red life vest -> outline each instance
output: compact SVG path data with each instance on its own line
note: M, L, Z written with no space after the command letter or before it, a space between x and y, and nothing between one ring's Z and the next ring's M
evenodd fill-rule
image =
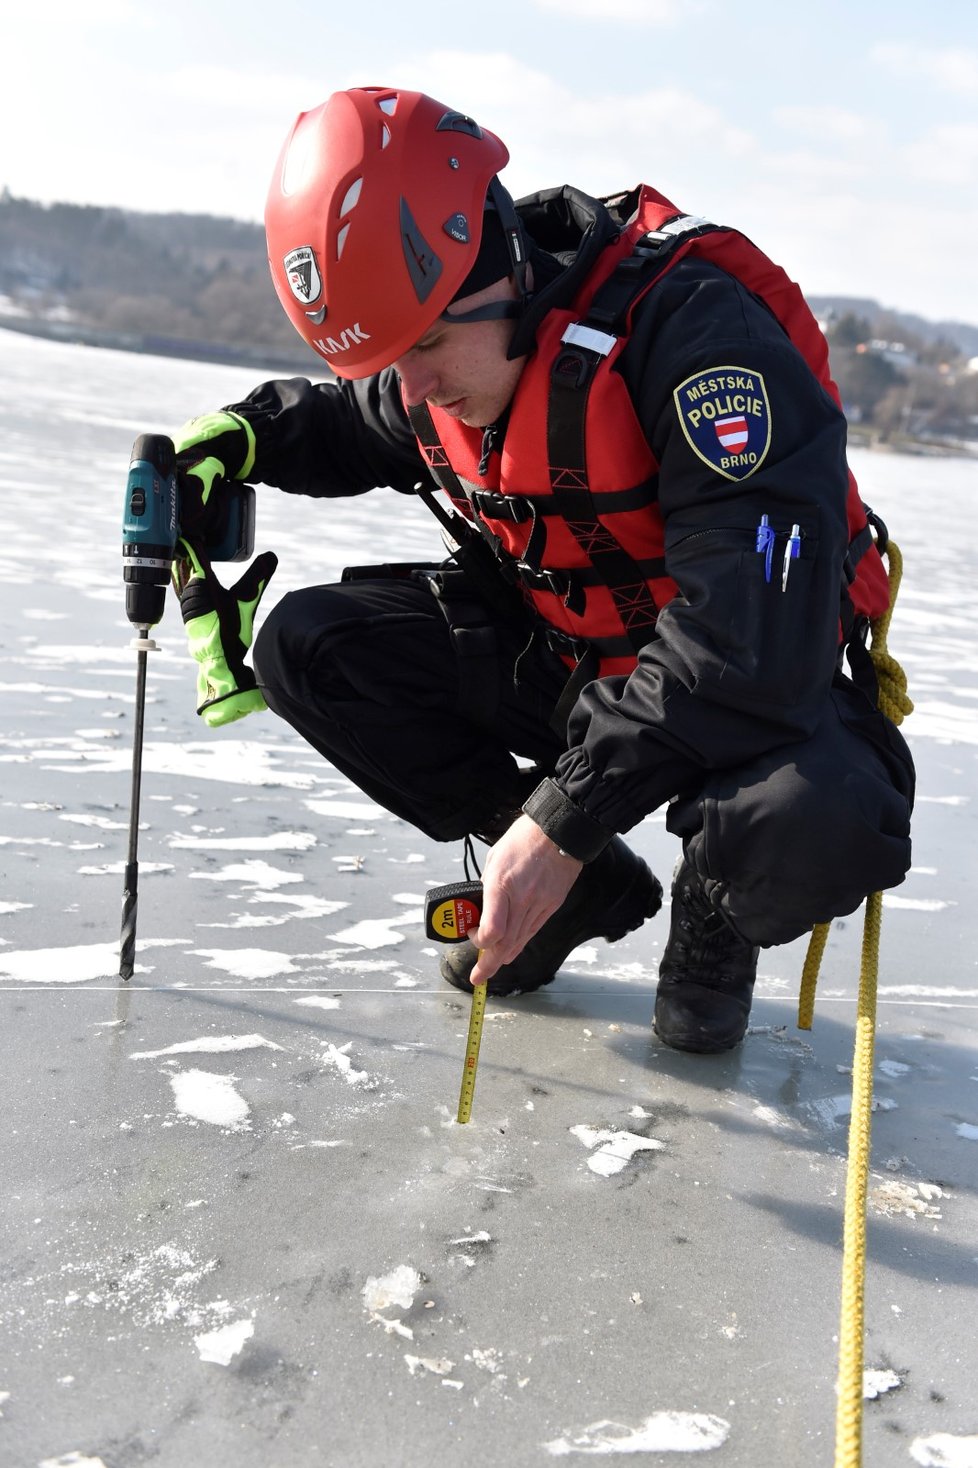
M641 428L622 375L612 370L627 342L634 305L686 254L717 265L765 302L826 392L842 407L829 371L827 343L798 287L741 233L685 216L653 189L642 187L635 215L599 258L570 309L549 311L536 335L537 349L520 376L501 453L481 465L482 433L426 405L409 413L433 476L468 520L477 520L501 559L515 565L526 595L551 632L552 644L572 667L590 647L598 654L597 676L632 671L639 649L654 636L656 615L679 591L665 570L663 521L657 500L658 465ZM850 544L847 560L848 597L856 617L877 617L889 606L888 581L851 471L847 503Z

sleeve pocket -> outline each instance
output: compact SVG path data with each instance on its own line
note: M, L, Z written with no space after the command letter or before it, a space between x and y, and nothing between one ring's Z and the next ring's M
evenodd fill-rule
M747 711L766 705L780 709L807 702L828 687L835 665L838 637L838 601L828 617L824 589L815 585L825 572L818 555L818 516L809 514L799 526L798 556L787 559L792 524L773 523L774 540L769 553L758 549L758 529L740 524L703 529L670 524L666 548L667 568L680 587L681 598L668 608L670 627L660 629L672 641L694 677L694 688L712 701Z

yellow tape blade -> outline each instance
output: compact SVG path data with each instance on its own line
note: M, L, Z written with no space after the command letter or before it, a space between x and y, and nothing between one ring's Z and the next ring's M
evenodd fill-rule
M487 992L487 983L482 983L473 987L471 1008L457 1118L458 1124L466 1124L470 1121L486 1002Z

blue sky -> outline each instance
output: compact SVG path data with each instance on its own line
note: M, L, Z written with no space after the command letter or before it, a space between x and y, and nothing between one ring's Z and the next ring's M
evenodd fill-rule
M480 5L382 0L292 0L276 7L247 0L46 0L43 6L6 7L0 26L0 183L21 197L260 218L272 164L295 113L349 84L398 84L426 91L471 113L505 139L513 157L503 179L515 194L568 181L598 194L649 181L685 209L743 229L810 292L862 295L929 317L978 321L978 3L970 0L813 3L801 9L776 0L736 5L717 0L493 0Z

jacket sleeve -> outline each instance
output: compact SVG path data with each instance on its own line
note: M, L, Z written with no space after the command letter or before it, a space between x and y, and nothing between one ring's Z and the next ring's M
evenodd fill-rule
M256 388L241 402L227 407L248 420L256 434L256 458L252 479L292 493L321 497L353 496L384 485L409 493L418 481L429 477L405 413L396 374L388 369L373 377L352 383L344 380L312 383L303 378L267 381Z
M567 750L558 763L555 779L525 808L565 850L588 860L614 832L625 832L673 795L693 793L712 770L736 767L781 744L807 737L814 729L837 664L842 562L847 548L845 419L767 309L730 277L708 266L675 267L642 314L622 358L622 371L644 432L658 462L667 570L680 592L658 617L655 638L641 651L635 672L586 684L570 715ZM709 396L709 383L737 368L759 383L770 432L766 448L750 472L734 478L722 471L718 436L697 437L681 387L694 378ZM762 515L776 533L770 563L756 545ZM800 556L789 559L785 588L781 588L789 535L798 526Z

